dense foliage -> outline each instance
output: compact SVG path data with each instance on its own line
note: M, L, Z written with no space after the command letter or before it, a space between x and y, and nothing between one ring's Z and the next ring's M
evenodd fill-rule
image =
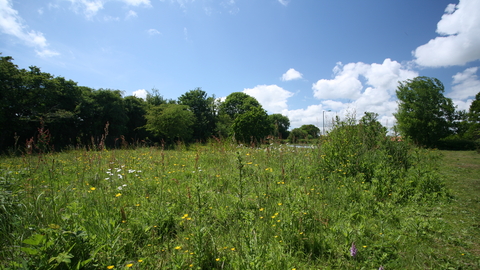
M417 144L429 147L435 146L440 139L444 138L453 133L451 129L454 118L455 109L452 100L444 96L444 86L438 79L425 77L418 77L400 83L396 92L399 102L397 112L394 114L397 120L397 126L400 132L409 137Z
M78 85L72 81L43 72L37 67L31 66L29 70L21 69L14 65L11 57L0 57L0 148L0 152L13 151L26 147L33 151L40 152L63 149L67 147L86 147L92 149L102 149L106 147L127 147L131 145L152 145L156 143L172 144L179 141L186 143L197 142L204 142L213 137L232 137L241 142L252 143L260 143L269 135L286 138L290 123L287 117L280 115L269 116L256 99L241 92L235 92L228 96L224 102L208 96L206 92L199 88L184 93L177 100L165 99L157 89L152 89L144 99L131 96L124 97L122 91L109 89L94 89Z

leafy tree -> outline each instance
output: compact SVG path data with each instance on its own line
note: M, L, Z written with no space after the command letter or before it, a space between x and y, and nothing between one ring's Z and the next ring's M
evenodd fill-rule
M146 129L155 135L171 143L177 140L188 140L191 138L193 131L192 127L193 127L195 116L189 109L188 105L168 104L161 104L163 105L154 106L148 109L146 116L147 123L146 124Z
M228 132L229 135L234 135L238 141L247 142L258 142L265 137L269 135L271 127L271 124L268 120L268 116L266 112L255 98L248 95L242 92L235 92L226 97L225 101L220 104L219 109L219 124L217 127L217 131L220 127L222 132ZM231 123L230 127L227 126Z
M214 99L213 97L207 97L207 93L200 88L196 88L187 92L179 97L179 104L188 105L190 110L192 111L195 117L195 121L193 125L193 139L203 141L210 137L213 133L215 128L215 116L214 109L213 105Z
M303 125L299 128L305 131L308 135L310 140L311 139L318 138L320 134L320 129L314 125L310 124L306 125Z
M127 130L125 136L126 140L133 142L146 138L148 134L145 129L146 119L145 120L146 108L146 102L141 98L133 96L128 96L124 98L125 109L128 121L126 124L126 128Z
M160 93L158 89L153 88L151 92L147 92L146 101L146 103L150 106L157 106L163 104L175 104L176 102L175 100L171 99L165 99Z
M304 139L308 139L308 132L303 129L299 128L295 128L289 133L288 140L291 143L297 143L301 140Z
M289 133L288 130L290 126L290 123L289 118L281 114L273 114L268 116L269 120L271 123L271 129L273 133L272 135L276 136L276 137L284 139L288 138Z
M246 112L253 108L261 108L260 104L255 98L248 95L242 92L234 92L227 96L224 102L220 106L220 112L228 115L234 120L237 116Z
M396 91L398 102L398 107L397 111L394 115L397 120L397 127L401 134L410 138L417 144L432 147L442 138L446 137L452 133L451 129L453 121L455 109L451 99L447 98L443 95L444 91L444 86L438 79L426 77L417 77L400 83Z
M80 129L82 134L82 144L90 144L92 136L95 143L99 143L102 137L106 135L107 130L105 129L108 122L108 134L106 143L110 146L114 144L115 139L120 138L121 135L125 135L127 131L128 118L126 113L124 101L122 97L122 92L118 90L102 89L96 90L86 87L82 87L83 99L81 103L78 107L79 115L81 119Z
M17 66L12 63L13 57L0 57L0 131L0 149L5 149L7 145L10 145L14 143L13 141L15 134L20 126L18 113L21 111L21 104L20 99L22 96L20 92L22 81L21 73Z
M300 128L296 128L291 131L289 136L288 139L290 142L295 143L302 139L314 139L319 137L320 135L320 129L314 125L310 124L306 125L302 125Z
M480 139L480 92L476 95L475 99L470 106L468 114L468 124L467 137L470 139L476 140Z
M232 127L233 132L236 139L243 142L251 142L255 143L259 142L269 134L271 128L267 113L263 108L259 107L252 107L247 111L241 114L237 115L233 122Z

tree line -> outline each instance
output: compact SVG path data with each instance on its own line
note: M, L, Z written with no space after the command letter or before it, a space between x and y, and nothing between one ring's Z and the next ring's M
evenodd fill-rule
M83 86L78 86L76 82L41 71L39 67L31 66L27 69L19 69L13 62L13 57L0 57L0 153L25 147L29 151L44 151L69 147L88 147L92 148L121 147L132 145L172 144L180 141L185 143L196 142L204 142L212 138L232 138L237 142L258 144L269 138L286 139L295 144L304 139L314 139L320 137L320 129L313 125L304 125L289 131L290 123L288 117L280 114L268 115L266 111L256 99L242 92L231 93L223 100L210 96L200 88L188 91L176 99L165 99L158 90L152 89L144 99L133 96L123 97L123 91L110 89L94 89ZM400 82L396 92L399 106L395 115L397 123L394 129L396 133L420 146L456 149L471 149L477 147L480 141L480 91L476 96L468 111L456 111L452 101L444 96L444 85L436 78L418 77L413 79ZM366 119L370 122L376 122L377 114L366 112L359 125Z
M268 115L266 111L256 99L242 92L232 93L222 101L209 95L200 88L188 91L176 99L166 99L155 89L149 92L145 99L132 96L123 97L123 91L110 89L95 89L78 85L73 81L41 71L39 67L31 66L27 69L21 69L12 62L13 57L0 57L0 152L24 146L28 149L42 151L46 148L54 148L58 150L70 146L92 147L101 148L106 146L115 147L136 144L152 144L157 143L170 144L180 141L185 143L194 142L204 142L211 138L232 137L241 143L258 143L269 136L286 139L289 134L290 120L281 114Z

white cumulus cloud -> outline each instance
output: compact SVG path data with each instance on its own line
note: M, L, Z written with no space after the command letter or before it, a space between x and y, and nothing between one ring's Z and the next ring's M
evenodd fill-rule
M445 96L449 97L453 99L462 100L466 99L470 97L474 97L476 94L480 92L480 81L477 75L478 67L472 67L468 68L462 72L456 73L453 77L452 87L452 91Z
M148 92L144 89L140 89L138 90L133 92L133 96L144 99L145 100L147 96Z
M282 75L282 81L288 81L293 80L300 79L302 78L302 74L294 69L292 68L290 68L287 72Z
M286 90L276 85L258 85L253 88L249 89L244 89L244 93L256 98L268 112L273 113L279 113L287 109L287 100L295 94Z
M437 25L437 32L440 36L419 47L413 52L416 63L422 66L435 67L458 65L463 65L469 62L480 59L480 1L476 0L460 0L458 5L453 4L449 4L445 10L445 13Z
M52 50L49 50L47 41L42 32L32 30L28 30L28 26L24 24L24 20L19 16L18 11L14 9L11 0L0 0L0 31L5 34L13 36L25 43L27 45L35 48L35 50L39 56L46 57L54 56L60 54Z
M392 95L395 91L398 82L418 76L417 72L405 68L399 63L386 58L382 64L372 63L374 64L366 64L361 62L355 63L351 63L344 65L338 62L333 71L335 76L332 80L322 79L313 84L314 96L319 99L340 99L357 100L364 96L369 95L373 98L372 102L376 102L376 99L380 99L385 97L385 95ZM365 85L363 84L361 79L365 80ZM362 92L363 88L366 90ZM371 89L367 88L368 85Z
M322 129L324 125L328 131L331 128L333 119L337 116L344 118L347 116L363 117L364 112L373 112L379 115L379 120L383 125L394 126L394 118L392 114L396 111L397 107L395 90L397 90L398 82L417 77L418 73L399 63L390 59L385 59L382 64L377 63L367 64L362 62L345 64L337 63L333 70L334 79L322 79L313 84L312 88L314 97L321 100L320 104L307 107L307 109L289 110L282 111L282 114L287 115L290 119L292 128L298 127L305 124L313 124ZM323 121L325 115L325 124Z

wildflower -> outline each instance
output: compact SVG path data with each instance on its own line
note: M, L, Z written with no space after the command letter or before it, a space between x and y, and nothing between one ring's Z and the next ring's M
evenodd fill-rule
M380 265L379 270L384 270L384 268L385 267L381 266Z
M133 266L133 263L130 263L125 266L128 268L129 268Z
M144 261L141 259L138 260L139 264L140 263Z
M107 269L113 269L114 267L114 265L109 265L111 266L107 266Z
M122 195L121 193L118 193L114 196L117 197L118 197Z
M89 188L93 191L97 188L94 187Z
M216 261L220 261L220 258L216 258Z
M357 249L353 241L352 244L352 245L350 249L350 253L352 257L355 257L357 253L358 250Z
M182 249L181 248L181 246L177 246L173 249L178 250Z

